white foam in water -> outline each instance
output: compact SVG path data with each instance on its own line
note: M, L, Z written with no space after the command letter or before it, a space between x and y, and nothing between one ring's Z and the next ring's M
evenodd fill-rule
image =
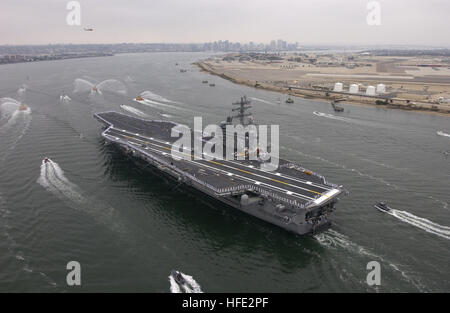
M23 111L16 109L5 124L0 127L0 160L1 164L7 157L9 151L14 150L17 144L26 133L32 120L31 110L32 109L28 108Z
M80 189L76 185L71 183L64 175L63 171L58 164L49 159L47 162L43 161L42 162L40 170L40 176L37 181L38 183L56 196L62 200L69 200L77 204L84 204L87 202L85 197L82 194Z
M24 112L20 112L17 110L13 112L13 113L9 118L5 125L1 126L0 130L5 130L10 128L14 125L15 125L20 114Z
M20 105L19 101L12 98L6 97L4 98L0 98L0 113L2 118L8 118L18 109Z
M176 101L172 101L154 93L150 91L144 91L139 95L146 99L152 100L160 102L174 103L178 103Z
M450 137L450 134L446 133L442 131L437 131L437 135L445 137Z
M122 233L126 232L125 228L121 223L121 218L113 208L92 198L88 198L79 187L71 182L65 177L64 172L57 163L49 159L47 162L43 161L40 168L40 177L36 181L48 191L61 200L67 203L71 207L75 209L86 213L92 217L97 222L106 226L115 232Z
M169 276L170 288L171 293L182 293L182 291L179 285L178 284L172 276Z
M144 100L134 100L137 101L137 102L154 108L161 109L161 107L163 107L178 110L186 111L186 110L175 106L164 103L158 102L153 100L145 99L144 97Z
M3 119L11 117L15 111L17 111L19 104L17 104L13 102L6 102L1 104L0 103L0 108L1 118Z
M446 239L450 239L450 227L440 225L427 219L416 216L408 212L404 211L399 211L394 209L387 213L393 216L400 220L409 224L417 227L429 233L431 233Z
M336 231L330 229L326 231L316 235L313 237L322 245L329 248L341 248L356 254L371 258L373 260L379 260L384 262L389 263L390 267L401 274L404 279L409 283L415 286L419 291L423 291L423 286L418 280L414 279L407 275L404 271L400 270L398 266L378 255L357 244L353 242L346 236Z
M180 273L184 279L185 279L186 283L182 285L178 284L172 276L171 274L169 277L170 287L170 291L173 293L203 293L202 289L201 291L201 287L193 278L193 277L180 272Z
M320 117L323 117L336 120L348 122L352 122L352 119L347 118L333 115L331 114L325 113L314 111L313 114Z
M4 98L0 98L0 104L2 104L6 102L12 102L18 104L16 105L20 105L20 102L18 100L8 97L2 97Z
M133 107L125 105L121 105L120 107L124 110L125 110L136 115L144 118L148 118L149 116L145 113Z
M252 100L264 103L271 105L275 105L275 104L269 101L262 99L253 97L249 98L252 99Z

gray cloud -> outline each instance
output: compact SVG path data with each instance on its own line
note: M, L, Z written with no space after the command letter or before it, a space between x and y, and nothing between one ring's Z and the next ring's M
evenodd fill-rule
M382 26L368 26L366 22L368 0L235 0L81 0L82 26L68 26L65 21L67 13L66 6L68 1L60 0L2 0L0 4L0 44L90 43L139 42L201 42L218 40L267 42L273 39L281 38L302 43L363 44L389 44L450 45L450 37L448 33L450 26L450 2L446 0L380 0ZM83 27L93 27L95 32L84 32Z

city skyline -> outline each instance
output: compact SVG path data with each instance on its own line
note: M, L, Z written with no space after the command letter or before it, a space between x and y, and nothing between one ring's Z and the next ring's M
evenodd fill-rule
M421 0L376 1L380 7L379 25L372 25L366 20L373 10L367 8L371 1L351 0L340 2L330 0L308 1L283 0L279 1L227 1L219 0L213 1L197 0L188 2L179 0L155 1L134 0L126 2L114 0L104 2L80 0L80 25L67 25L67 15L72 11L67 9L68 1L42 0L38 6L30 0L19 1L5 0L0 5L1 10L4 14L0 20L0 45L49 44L64 44L123 43L198 43L213 42L220 37L233 42L250 43L269 43L280 38L292 43L323 45L373 45L382 44L438 46L450 46L450 38L437 36L440 30L449 29L450 23L447 17L450 6L449 1L442 0L420 1ZM84 30L92 27L93 31Z

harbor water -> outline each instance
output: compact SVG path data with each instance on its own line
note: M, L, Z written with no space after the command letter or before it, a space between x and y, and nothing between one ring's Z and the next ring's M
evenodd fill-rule
M294 104L285 103L285 95L239 85L199 71L192 63L210 55L203 53L153 53L1 65L0 73L0 292L170 292L176 290L169 276L172 270L179 270L198 284L198 289L206 292L450 292L450 120L448 116L389 109L382 107L341 104L346 111L336 114L328 102L293 97ZM201 116L205 125L225 120L231 109L231 104L245 94L252 100L255 121L260 124L280 124L280 156L327 177L328 181L344 186L348 194L342 196L333 215L331 228L322 233L308 236L297 236L231 208L189 192L144 164L135 161L101 139L102 126L92 116L95 112L116 111L143 118L169 120L193 126L194 116ZM67 286L67 263L76 260L81 266L81 287ZM381 286L369 286L366 281L368 273L367 263L377 261L381 267ZM386 201L392 209L388 214L374 209L374 203ZM147 102L132 101L143 92ZM19 103L25 103L29 109L19 110ZM41 163L44 157L51 158L50 164Z

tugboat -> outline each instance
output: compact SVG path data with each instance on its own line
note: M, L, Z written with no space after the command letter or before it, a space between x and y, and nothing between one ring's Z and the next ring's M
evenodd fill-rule
M285 102L289 104L295 103L294 102L294 101L290 96Z
M384 213L387 213L391 211L392 209L390 207L389 208L385 202L380 202L378 203L374 206L374 207L380 211Z
M28 106L24 104L20 104L19 108L17 109L20 111L27 111L28 110Z
M331 106L332 106L334 111L337 112L344 112L344 108L336 105L336 101L334 100L332 101L331 102Z

